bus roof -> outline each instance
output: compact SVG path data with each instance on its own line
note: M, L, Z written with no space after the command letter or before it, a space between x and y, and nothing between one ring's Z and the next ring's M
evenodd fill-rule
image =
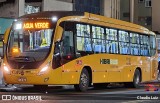
M109 23L110 24L115 25L116 28L119 28L120 26L124 28L132 29L132 31L136 31L135 30L138 32L149 34L150 34L150 33L150 31L146 28L142 26L132 23L116 19L103 16L90 13L86 12L70 11L42 11L44 12L35 13L22 16L17 19L19 19L23 20L28 19L51 19L53 17L57 17L57 19L64 17L71 16L82 16L87 19L101 22L105 23ZM151 33L152 34L153 34L155 33ZM117 26L119 27L116 27Z
M146 28L142 26L129 22L116 19L103 16L99 15L97 15L89 13L89 19L92 20L98 21L102 23L107 23L112 25L113 27L113 24L115 28L121 28L119 29L126 28L130 30L135 31L135 29L137 33L138 32L149 34L150 31Z

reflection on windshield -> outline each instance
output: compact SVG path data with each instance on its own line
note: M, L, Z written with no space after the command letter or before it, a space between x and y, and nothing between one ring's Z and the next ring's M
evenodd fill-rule
M24 38L22 34L20 38L20 39L24 39L24 48L22 45L21 50L22 51L26 51L39 50L43 48L49 48L49 47L51 43L51 37L52 31L49 29L45 29L47 30L42 30L33 32L29 31L30 30L24 32Z
M8 49L8 55L13 58L13 56L11 52L12 52L13 48L18 48L18 49L20 52L18 56L19 57L23 57L36 58L36 61L39 61L44 59L47 55L49 51L51 43L51 39L53 31L52 29L44 29L42 30L33 31L27 30L21 30L11 31L9 40ZM17 59L17 56L16 57Z

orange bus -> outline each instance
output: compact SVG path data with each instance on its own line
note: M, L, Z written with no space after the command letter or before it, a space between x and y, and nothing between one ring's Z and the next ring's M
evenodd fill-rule
M95 88L100 87L106 87L110 83L124 83L128 87L139 87L139 83L147 81L155 80L157 76L157 60L156 35L152 32L145 28L141 26L127 22L85 12L85 13L70 11L47 11L38 13L26 15L18 18L13 24L7 31L5 35L4 42L5 48L3 66L4 75L4 79L7 84L32 84L36 86L59 85L74 85L75 89L79 91L86 91L88 87L93 85Z

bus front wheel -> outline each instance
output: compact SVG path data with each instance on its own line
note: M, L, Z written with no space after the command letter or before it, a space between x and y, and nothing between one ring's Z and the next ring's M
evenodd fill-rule
M87 70L85 69L83 69L80 76L79 84L75 84L74 86L75 90L84 92L85 91L88 89L89 83L89 74Z
M125 87L138 88L139 88L139 84L141 80L141 78L140 71L137 69L136 68L134 75L133 82L129 82L125 83Z

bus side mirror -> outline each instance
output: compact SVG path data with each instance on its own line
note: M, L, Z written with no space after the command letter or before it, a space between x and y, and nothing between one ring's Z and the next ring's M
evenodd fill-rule
M61 52L60 53L61 49L61 42L60 41L56 41L55 44L55 48L54 46L55 50L54 48L54 54L58 54L56 53L60 54Z
M61 66L61 42L60 41L56 41L55 44L54 50L54 54L52 62L52 68L54 69Z

